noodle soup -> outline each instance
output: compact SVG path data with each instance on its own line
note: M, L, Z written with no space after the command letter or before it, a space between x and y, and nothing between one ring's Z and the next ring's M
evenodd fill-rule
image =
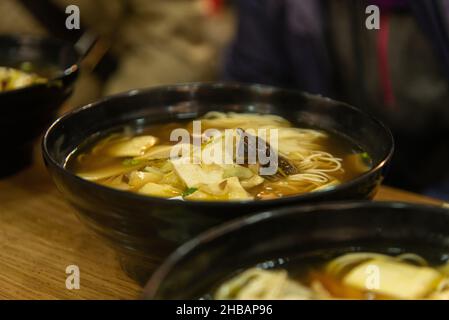
M114 133L99 141L88 141L69 156L66 162L66 168L83 178L110 187L146 195L182 200L213 201L236 201L273 199L312 192L327 190L355 178L371 169L372 163L370 156L359 147L344 138L331 133L318 130L295 127L285 119L274 115L246 114L210 112L198 120L201 132L196 131L196 121L164 123L150 126L137 133L126 127L118 133ZM173 132L187 132L187 141L173 140ZM208 156L218 154L222 149L218 161L205 161ZM270 174L263 171L271 165L276 165ZM249 155L252 149L256 155L252 162ZM273 161L264 163L260 160L264 156ZM214 136L204 133L214 129ZM243 156L238 151L243 151Z
M428 260L417 254L406 251L402 253L392 253L356 252L340 254L328 259L329 253L318 253L297 259L276 268L266 269L267 265L272 266L277 263L269 262L243 271L220 284L213 293L204 297L208 299L242 299L259 300L263 299L304 300L351 299L363 300L420 299L449 300L449 263L446 256L435 254L438 258L434 260Z

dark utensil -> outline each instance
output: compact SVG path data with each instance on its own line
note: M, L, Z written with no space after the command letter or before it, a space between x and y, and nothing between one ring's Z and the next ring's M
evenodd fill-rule
M67 114L55 122L46 133L43 142L43 153L46 164L58 188L78 210L82 219L99 234L110 241L119 252L125 269L131 277L143 284L157 265L180 244L210 227L249 213L291 204L320 202L332 200L368 199L373 197L380 183L393 150L393 141L389 130L376 120L357 109L340 102L299 92L257 85L227 84L191 84L159 87L147 90L136 90L110 97ZM111 128L127 123L139 127L161 122L195 118L212 110L279 114L292 122L303 126L320 128L340 134L355 142L371 155L374 166L369 172L332 190L272 200L236 202L183 202L145 196L113 189L81 179L64 168L65 159L81 143L93 135L108 132Z
M422 254L429 259L439 260L442 255L449 253L449 210L437 207L395 203L359 202L361 203L338 203L313 206L299 206L270 211L238 220L208 231L200 236L193 239L176 250L152 276L145 289L144 297L148 299L197 299L209 293L218 285L238 271L266 261L287 261L291 258L316 252L352 252L368 250L386 254L387 250L402 248L409 251Z
M71 45L55 39L30 36L19 36L5 35L0 37L0 66L18 68L22 62L29 62L39 70L43 67L51 71L50 80L44 84L36 84L18 89L0 93L0 137L2 141L4 151L0 159L0 177L11 175L30 163L32 159L32 147L33 141L55 117L57 110L70 95L79 70L78 62L79 56L75 49Z

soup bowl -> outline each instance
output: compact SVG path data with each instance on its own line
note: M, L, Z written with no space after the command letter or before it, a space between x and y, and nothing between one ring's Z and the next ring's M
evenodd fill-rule
M447 261L449 252L449 210L444 208L400 203L376 202L354 202L350 203L330 203L311 206L298 206L268 211L240 219L212 229L191 240L177 249L161 266L153 275L147 284L144 293L145 299L196 299L209 297L214 289L239 271L256 266L277 267L286 267L296 259L324 255L331 257L345 253L366 251L394 255L406 252L419 254L430 261Z
M77 210L81 219L99 234L110 241L118 250L125 271L132 277L143 283L159 263L180 244L208 228L240 216L274 207L302 203L313 203L334 200L369 199L373 197L382 179L393 150L393 141L389 130L376 120L357 109L340 102L300 92L258 85L212 83L208 84L187 84L161 87L143 90L136 90L113 96L71 112L58 119L46 132L43 142L43 153L45 161L57 187ZM372 169L355 179L329 190L272 200L220 202L192 201L175 201L116 190L81 179L65 167L67 157L86 139L95 135L100 137L111 128L127 123L137 127L144 127L152 124L182 119L193 119L211 110L277 114L298 125L322 129L341 135L355 143L370 154L373 161Z
M11 175L30 163L32 159L32 143L55 118L57 110L71 94L79 70L78 61L80 57L72 45L56 39L35 36L3 35L0 39L0 66L18 68L23 63L34 66L32 71L49 78L49 82L36 84L13 90L0 92L0 134L5 150L9 150L7 155L0 158L0 177Z

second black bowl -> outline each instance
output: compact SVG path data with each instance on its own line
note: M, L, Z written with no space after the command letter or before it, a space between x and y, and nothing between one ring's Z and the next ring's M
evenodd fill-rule
M5 149L9 152L0 158L0 178L14 173L31 163L33 142L55 118L57 110L72 93L75 81L79 71L78 61L81 57L71 44L52 38L21 35L1 35L0 40L0 66L18 68L24 63L32 65L36 73L49 78L47 83L42 83L0 93L0 138Z
M303 267L304 258L328 257L326 261L342 254L357 252L373 252L394 255L405 253L419 254L428 261L447 262L449 250L449 210L437 207L399 203L377 202L358 202L354 203L337 203L312 206L299 206L270 211L232 222L209 231L183 245L171 255L152 277L147 285L144 297L148 299L196 299L210 296L218 286L240 271L257 266L284 268L292 264L296 267Z
M270 208L299 203L312 203L333 200L369 199L373 197L382 179L393 150L392 134L381 123L357 109L340 102L299 92L257 85L223 84L188 84L163 87L146 90L137 90L110 97L72 112L57 120L46 133L43 143L43 152L46 164L58 188L79 212L81 219L102 236L110 241L119 252L127 272L142 283L147 279L153 269L177 246L208 228L240 216ZM67 156L85 140L95 134L100 134L114 127L132 122L138 127L179 119L194 119L212 110L278 114L297 125L322 129L342 135L353 141L372 156L374 164L370 171L355 179L331 190L271 200L238 202L184 202L139 195L109 188L81 179L64 167Z

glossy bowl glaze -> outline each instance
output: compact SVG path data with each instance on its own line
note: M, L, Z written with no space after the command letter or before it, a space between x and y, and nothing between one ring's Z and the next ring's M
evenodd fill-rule
M385 253L395 250L404 250L414 253L418 253L429 259L439 260L443 256L449 254L449 210L438 207L424 206L403 203L370 202L324 204L311 206L299 206L269 211L237 220L210 230L186 243L175 251L152 276L145 289L144 299L196 299L207 296L220 284L238 271L266 262L277 264L281 261L285 263L299 256L305 256L319 252L337 252L341 253L367 251Z
M376 120L355 108L329 99L298 92L257 85L217 84L189 84L161 87L145 90L137 90L110 97L67 114L55 122L46 133L43 143L43 156L58 188L78 211L82 220L99 234L110 241L119 251L125 270L142 284L159 263L177 246L208 228L243 215L275 207L303 203L314 203L332 200L371 199L375 193L382 179L393 150L393 141L389 130ZM353 180L331 190L272 200L236 202L185 202L145 196L113 189L83 180L64 168L65 161L70 153L87 138L101 133L119 125L132 123L136 126L145 126L171 120L196 118L211 110L278 114L298 125L323 129L342 135L356 143L371 155L374 162L372 170Z
M0 67L19 67L22 62L29 62L36 66L38 72L42 66L52 70L51 75L55 75L48 83L38 84L0 93L0 137L3 143L4 150L8 150L8 154L0 158L0 177L11 175L29 164L32 159L32 148L33 142L55 118L57 110L70 95L79 69L78 65L79 55L71 45L55 39L32 36L11 36L5 35L0 37Z

